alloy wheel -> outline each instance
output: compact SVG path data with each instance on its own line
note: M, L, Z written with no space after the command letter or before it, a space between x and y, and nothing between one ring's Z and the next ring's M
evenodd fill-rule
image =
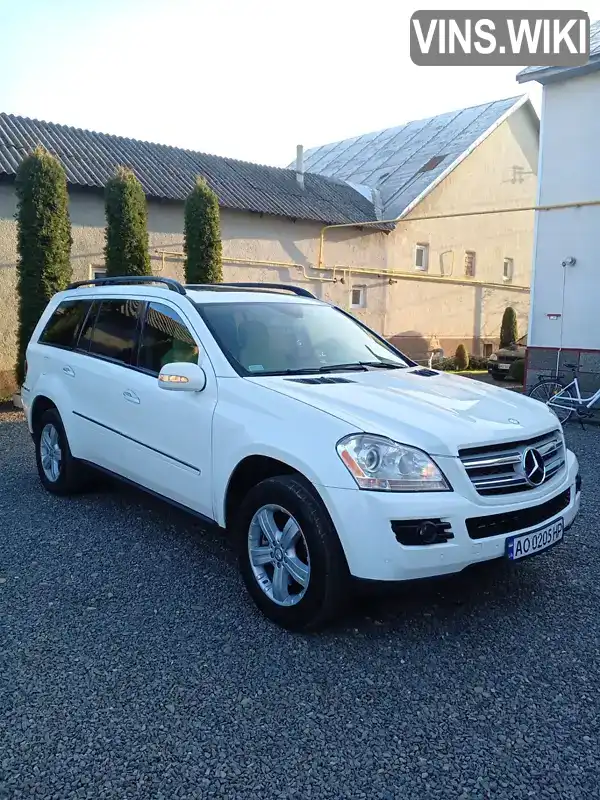
M56 483L60 476L62 460L62 453L58 431L54 424L48 423L43 428L40 439L40 453L41 463L44 474L49 482Z
M269 504L258 509L250 522L248 533L248 549L251 568L255 578L264 593L275 603L282 606L296 605L305 595L309 585L311 568L307 543L301 528L295 517L279 505Z

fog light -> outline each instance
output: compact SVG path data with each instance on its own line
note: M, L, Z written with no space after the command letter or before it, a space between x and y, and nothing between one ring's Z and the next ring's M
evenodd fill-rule
M391 526L398 542L405 546L418 546L438 544L446 542L454 537L450 529L450 523L444 522L440 519L431 519L427 520L396 520L391 522Z
M425 521L420 526L418 530L418 535L423 544L433 544L438 538L438 525L430 521Z

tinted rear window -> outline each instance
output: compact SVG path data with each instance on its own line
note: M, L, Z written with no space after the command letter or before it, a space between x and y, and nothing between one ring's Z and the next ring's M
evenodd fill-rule
M75 342L91 304L90 300L68 300L59 304L47 323L38 342L58 347L71 348Z
M93 354L118 361L128 365L134 363L138 329L138 320L142 303L134 300L115 300L101 301L96 314L91 314L80 339L79 345L81 349L88 351Z

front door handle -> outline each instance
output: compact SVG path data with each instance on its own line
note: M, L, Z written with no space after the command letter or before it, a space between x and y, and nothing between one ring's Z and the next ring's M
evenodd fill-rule
M123 395L126 401L136 404L140 404L140 400L138 396L134 392L130 390L124 390Z

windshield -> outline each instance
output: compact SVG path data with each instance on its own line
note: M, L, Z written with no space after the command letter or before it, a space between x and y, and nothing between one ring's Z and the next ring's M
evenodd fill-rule
M353 319L331 306L308 303L286 302L216 303L196 304L216 340L232 364L242 373L252 375L326 371L345 367L349 369L390 368L405 367L413 363L402 358L393 348L377 338Z

